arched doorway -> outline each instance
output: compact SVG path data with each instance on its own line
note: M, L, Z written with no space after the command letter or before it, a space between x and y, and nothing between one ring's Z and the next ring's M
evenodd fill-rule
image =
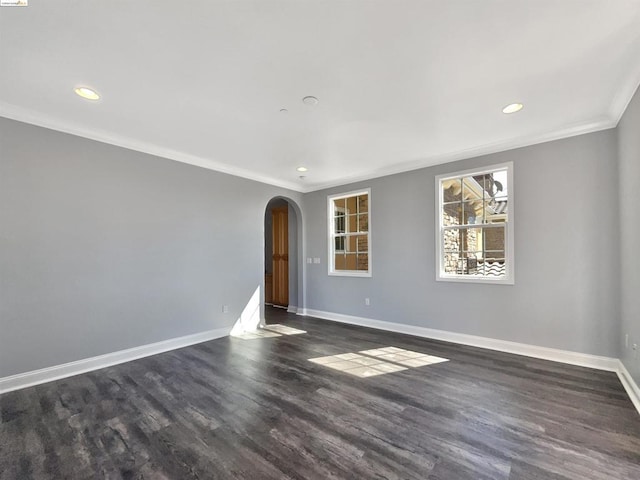
M303 306L303 285L302 218L300 209L294 201L284 197L274 197L268 203L265 209L264 224L264 262L265 270L264 283L264 319L268 322L270 317L282 312L297 313Z

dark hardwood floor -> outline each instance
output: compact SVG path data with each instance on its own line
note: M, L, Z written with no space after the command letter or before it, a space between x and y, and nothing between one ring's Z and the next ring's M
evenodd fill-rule
M640 479L640 419L615 374L474 348L290 315L283 311L272 311L271 321L308 331L304 334L252 339L225 338L0 396L0 479L198 479L390 479L469 480L494 479L540 480ZM441 357L450 361L364 378L311 362L307 359L391 346Z

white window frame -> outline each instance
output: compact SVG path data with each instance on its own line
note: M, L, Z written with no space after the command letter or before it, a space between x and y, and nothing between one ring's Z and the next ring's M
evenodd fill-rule
M327 196L328 243L328 275L333 276L362 277L372 277L372 256L371 209L371 188L363 189L337 194ZM368 230L366 233L368 237L368 270L350 271L352 270L335 270L335 224L334 220L335 216L334 204L334 200L361 195L368 195L368 209L367 213L368 217ZM345 218L345 226L349 225Z
M435 253L436 257L436 281L491 284L514 285L515 281L514 226L514 198L513 161L479 168L439 175L435 177L436 245ZM443 216L443 194L441 185L443 181L470 176L491 173L500 170L507 170L507 198L508 212L505 224L505 275L501 277L488 277L477 275L468 275L444 273ZM477 226L482 227L482 223Z

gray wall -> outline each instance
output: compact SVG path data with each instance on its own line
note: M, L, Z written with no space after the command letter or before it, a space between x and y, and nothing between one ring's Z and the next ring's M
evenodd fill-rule
M607 356L619 356L624 332L640 345L640 308L635 296L640 287L636 239L640 238L636 186L640 178L640 100L637 94L617 129L591 134L302 195L263 184L0 118L0 377L233 324L264 276L264 214L268 200L282 196L300 204L304 212L293 206L298 221L297 256L299 271L306 269L307 287L298 276L297 306ZM434 175L506 161L515 161L516 284L512 286L435 282L434 227ZM372 187L373 278L328 277L327 267L326 195L364 187ZM640 370L631 350L621 350L626 366L639 382ZM304 265L304 256L322 258L322 264ZM302 212L306 234L307 242L302 244ZM222 314L223 304L230 305L230 313ZM371 306L364 306L364 297L371 297ZM620 170L616 167L619 148Z
M621 280L620 284L621 304L621 327L622 343L621 358L624 364L633 377L636 383L640 384L640 349L634 352L630 346L634 343L640 345L640 257L640 91L637 91L618 126L619 148L620 199L621 239L620 255L621 261ZM629 348L624 347L624 334L629 334Z
M264 278L264 210L270 198L281 195L298 201L301 195L290 191L180 163L0 118L0 377L212 329L231 326ZM229 305L230 313L222 314L223 304Z
M289 258L289 307L297 307L299 303L298 298L298 271L299 259L298 236L298 222L296 210L292 205L288 203L288 236Z
M618 208L616 156L616 130L610 130L424 169L306 194L304 198L307 256L322 258L322 265L307 265L307 308L587 353L617 357L619 352L618 261ZM443 282L435 282L435 234L434 177L439 174L509 161L514 161L515 229L515 286ZM371 186L373 276L369 278L329 277L327 273L327 248L326 195ZM371 306L364 306L365 296L371 298Z

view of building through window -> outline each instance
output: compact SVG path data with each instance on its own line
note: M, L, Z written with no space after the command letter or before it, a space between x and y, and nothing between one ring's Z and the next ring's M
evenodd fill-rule
M440 235L439 242L440 278L465 276L469 277L501 279L507 277L509 266L509 204L509 166L473 174L440 178L439 183L439 227Z
M368 274L370 270L369 206L369 190L367 190L345 195L335 195L329 197L330 253L330 274Z

